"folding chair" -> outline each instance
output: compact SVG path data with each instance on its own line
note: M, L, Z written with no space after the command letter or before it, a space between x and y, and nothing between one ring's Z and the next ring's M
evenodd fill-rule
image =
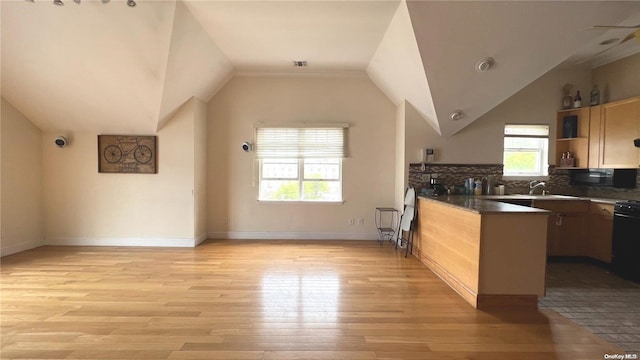
M413 234L414 220L416 216L416 197L414 187L408 187L405 193L404 208L401 216L397 233L395 248L406 246L405 257L408 257L409 251L413 252Z

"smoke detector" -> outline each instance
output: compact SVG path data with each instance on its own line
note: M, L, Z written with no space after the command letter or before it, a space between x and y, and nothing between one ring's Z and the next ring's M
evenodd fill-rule
M293 63L294 67L307 67L308 65L306 60L294 60Z

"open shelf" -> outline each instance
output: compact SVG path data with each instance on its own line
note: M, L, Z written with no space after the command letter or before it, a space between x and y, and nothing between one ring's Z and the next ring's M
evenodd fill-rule
M588 168L589 148L590 107L582 107L584 108L561 110L557 112L556 125L556 142L555 163L557 169L579 169ZM563 138L563 122L566 116L577 116L577 129L576 137ZM575 166L571 167L565 166L561 166L561 162L562 154L568 152L576 159Z

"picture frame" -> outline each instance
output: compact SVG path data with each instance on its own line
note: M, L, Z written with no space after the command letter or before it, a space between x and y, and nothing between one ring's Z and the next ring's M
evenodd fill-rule
M98 173L124 173L157 174L157 136L119 135L98 135Z

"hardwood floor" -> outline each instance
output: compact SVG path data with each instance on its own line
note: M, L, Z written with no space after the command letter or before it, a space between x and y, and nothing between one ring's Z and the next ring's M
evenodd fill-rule
M354 359L603 359L604 353L615 354L621 351L552 311L479 311L474 309L415 258L406 259L392 248L367 241L209 241L194 249L99 247L44 247L2 258L1 271L1 359L15 359Z

